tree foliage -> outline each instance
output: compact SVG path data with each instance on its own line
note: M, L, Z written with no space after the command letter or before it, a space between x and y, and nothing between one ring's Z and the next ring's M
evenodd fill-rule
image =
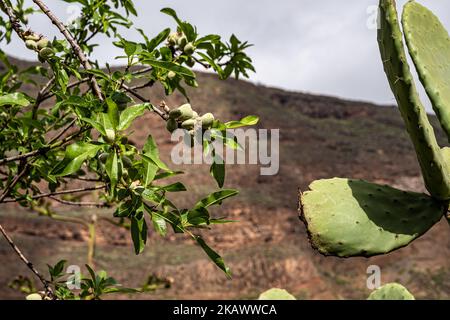
M171 108L164 104L158 106L150 99L139 94L138 89L160 84L168 96L177 91L184 95L189 103L186 87L198 87L193 67L200 66L212 70L222 79L244 76L255 69L245 51L250 45L233 35L226 41L216 34L201 35L195 26L181 19L173 9L165 8L160 11L176 22L176 30L165 29L157 34L134 28L133 19L138 13L132 0L63 0L68 3L75 3L82 8L81 15L74 23L64 24L41 0L34 0L30 8L22 1L0 0L0 41L2 47L16 37L22 40L26 49L34 51L40 63L26 69L21 69L10 62L5 52L0 49L0 59L5 68L0 74L0 186L2 190L0 203L16 202L47 217L79 223L92 229L96 222L56 214L51 204L56 201L67 205L115 208L111 220L115 225L129 228L136 254L143 252L147 239L147 231L152 228L163 237L171 227L176 233L184 233L196 241L213 262L229 276L230 272L224 261L195 231L228 221L210 218L211 207L238 193L234 190L220 189L202 199L192 208L180 208L166 197L169 193L186 191L186 187L180 182L165 184L164 179L181 174L162 161L150 127L145 145L141 150L129 141L127 131L136 119L150 112L163 121L169 121ZM115 59L124 64L122 69L114 69L107 64L105 68L91 58L96 50L101 49L95 41L98 35L106 36L117 47L124 52ZM60 36L50 39L46 37L45 30L34 30L28 23L29 15L44 14L60 30ZM215 119L210 126L217 132L215 138L224 137L225 129L257 124L258 119L254 115L242 119L225 122ZM99 202L66 201L60 195L87 191L98 192ZM213 162L211 172L221 189L224 183L225 167ZM110 285L115 283L104 275L99 277L89 268L91 279L84 281L94 287L92 281ZM131 41L120 35L123 28L135 29L141 36L141 41ZM69 182L82 180L86 187L74 190L66 189ZM65 298L61 293L55 294L44 277L40 277L52 297ZM38 94L33 96L23 89L26 84L36 88ZM95 244L95 231L92 235Z

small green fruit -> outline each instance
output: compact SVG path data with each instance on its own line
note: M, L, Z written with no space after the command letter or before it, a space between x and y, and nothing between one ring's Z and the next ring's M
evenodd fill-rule
M193 112L192 108L190 104L185 104L169 112L169 117L173 119L177 119L181 121L183 121L192 118L193 114Z
M194 119L189 119L182 122L181 127L185 129L193 129L195 125L196 120Z
M37 43L38 49L40 50L44 48L50 47L50 43L48 39L47 38L44 38L40 39Z
M126 180L129 178L129 174L128 170L124 168L123 170L122 168L122 177L125 181Z
M205 113L200 119L202 123L202 128L210 128L212 125L215 119L213 114L211 113Z
M99 158L98 158L101 163L105 164L107 160L108 156L109 158L109 153L105 152L103 154L102 152L99 156Z
M192 68L195 64L195 60L190 57L189 58L186 62L186 65Z
M185 104L179 107L179 108L181 112L181 116L179 118L180 121L184 121L192 118L193 116L193 112L192 108L190 104Z
M192 118L195 119L199 117L198 113L195 111L193 111L193 115Z
M35 34L30 34L25 36L25 40L31 40L36 41L36 42L40 40L40 36Z
M39 52L39 58L43 58L41 59L46 60L54 56L54 51L50 48L47 47L42 49Z
M104 137L106 142L108 143L112 143L115 142L116 136L114 130L107 129L106 132L106 136Z
M167 76L168 78L172 80L173 79L176 77L176 73L173 71L169 71L168 75Z
M196 48L195 47L192 42L190 42L185 45L183 50L186 55L192 55L194 52Z
M123 111L127 108L128 104L129 103L118 103L117 106L119 110L119 111Z
M177 32L174 32L169 35L167 39L168 43L170 46L174 46L178 43L179 35Z
M26 296L26 300L42 300L42 296L40 294L36 293L31 293L33 294L30 294Z
M26 40L25 43L26 47L31 50L35 50L36 51L38 47L36 42L33 40Z
M187 39L185 35L182 35L182 36L178 38L177 43L179 48L183 50L187 43Z
M174 119L169 118L167 121L166 128L170 133L174 132L178 127L177 121Z
M129 168L132 167L133 163L131 159L129 157L125 156L122 157L122 162L125 168Z

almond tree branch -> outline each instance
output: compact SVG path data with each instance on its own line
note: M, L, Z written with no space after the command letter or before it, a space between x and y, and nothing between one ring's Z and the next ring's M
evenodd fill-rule
M37 118L37 114L39 107L42 102L46 100L45 97L47 90L51 87L55 80L55 77L52 77L44 86L38 93L36 100L32 108L32 119L36 120Z
M25 166L20 173L16 175L14 179L9 183L0 197L0 203L4 202L5 199L20 180L26 173L28 170L29 165L25 165Z
M53 196L47 196L51 199L65 205L75 206L82 207L89 207L102 208L106 208L110 207L110 205L106 203L86 202L77 202L64 200Z
M89 81L89 78L85 78L78 81L75 81L67 85L67 89L70 89L84 83ZM56 95L54 94L56 93L51 92L49 93L48 93L42 97L42 100L46 100Z
M25 256L17 246L12 239L6 232L0 223L0 231L9 244L15 252L19 257L26 265L39 279L43 284L48 295L53 298L54 297L53 292L49 284L49 283L40 273L34 266Z
M58 139L74 124L74 120L61 132L57 134L54 138L52 138L50 143L46 146L33 151L15 156L13 156L6 158L0 159L0 165L3 165L5 163L22 160L35 156L44 154L50 150L63 146L66 143L70 141L89 129L88 127L82 128L73 134L68 136L62 140L55 142Z
M30 199L35 200L48 197L52 197L54 196L68 194L79 193L89 191L100 190L106 188L106 187L107 186L103 185L102 186L88 187L75 189L65 190L53 192L38 194L30 197ZM4 199L4 200L0 202L6 203L10 203L20 201L20 199Z
M24 32L25 32L22 28L22 27L14 12L10 6L3 0L0 0L0 8L8 17L10 21L11 25L11 26L17 34L22 40L25 40L24 36Z
M91 70L92 66L84 53L78 44L70 33L64 25L53 13L41 0L33 0L33 1L62 33L69 43L83 66L87 70ZM103 98L101 90L94 75L90 75L90 79L92 88L99 100L103 101Z
M123 83L121 87L134 96L143 102L152 104L150 103L152 102L148 99L144 97L137 92L126 85L124 84ZM152 110L160 116L163 120L167 120L168 119L168 115L164 112L154 107L152 107Z
M47 281L24 255L18 247L17 247L12 239L6 232L2 225L0 223L0 231L4 237L18 256L26 265L39 279L43 284L45 288L48 295L53 298L54 297L53 292L49 285ZM26 165L22 171L15 178L8 186L0 197L0 202L4 201L5 198L14 187L28 170L28 165Z

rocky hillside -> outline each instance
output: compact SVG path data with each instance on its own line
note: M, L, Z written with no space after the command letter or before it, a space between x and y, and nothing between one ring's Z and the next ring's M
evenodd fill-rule
M297 216L297 189L305 190L312 179L345 176L389 183L410 190L423 191L418 164L396 108L270 88L236 80L220 81L214 75L199 73L199 89L189 91L192 103L200 112L213 111L221 120L235 119L252 113L260 116L259 128L280 129L280 170L277 176L261 176L257 165L227 165L226 187L239 189L241 195L213 213L218 216L226 216L239 222L218 227L203 234L219 250L232 267L234 278L228 281L189 240L171 234L165 240L151 234L150 242L142 256L134 257L128 233L102 224L98 236L97 268L105 268L123 284L129 286L139 285L152 273L173 279L172 288L137 298L253 298L261 291L274 286L286 288L301 298L365 298L369 292L366 288L366 268L374 263L381 267L383 282L397 280L408 286L418 298L450 298L450 262L447 258L450 252L450 239L446 223L438 224L433 230L411 246L386 256L369 259L342 259L322 257L310 248L304 228ZM0 221L13 235L37 265L43 268L45 263L65 259L74 264L84 264L86 231L72 225L59 224L12 207L2 207L0 211ZM173 145L160 119L149 113L142 117L135 126L130 137L136 144L141 144L149 133L155 136L166 161L170 164L169 153ZM0 298L21 297L20 293L8 288L7 284L18 274L28 275L11 251L6 242L0 239ZM182 179L186 186L199 197L216 188L206 166L171 166L186 172ZM170 105L177 105L185 101L181 94L165 98L161 88L151 88L140 92L156 103L163 99ZM192 204L196 199L178 194L174 199L180 206ZM85 212L63 210L66 214L81 215ZM101 215L111 215L111 210L104 210ZM444 144L444 136L439 132L439 140ZM437 121L433 116L432 121L436 128Z

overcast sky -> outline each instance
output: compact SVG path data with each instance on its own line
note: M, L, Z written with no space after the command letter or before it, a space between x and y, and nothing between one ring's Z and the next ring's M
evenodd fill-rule
M249 51L258 72L251 75L251 80L266 85L297 91L317 93L393 105L394 101L383 72L376 41L376 29L367 26L373 25L373 10L377 4L377 0L235 0L220 1L202 0L135 0L139 14L135 22L136 26L145 30L148 35L154 35L167 26L174 26L171 18L159 12L161 8L169 6L176 9L180 17L195 24L201 34L216 33L228 38L234 32L239 38L247 40L255 45ZM450 31L450 1L438 0L424 0L419 1L434 11ZM97 38L101 45L95 56L101 62L112 62L114 57L120 54L120 51L103 38ZM53 0L45 2L60 16L68 19L77 11L75 7L62 1ZM31 26L37 31L51 35L58 35L45 17L41 16L31 20ZM24 48L23 44L15 41L6 51L12 55L22 58L32 59L35 55ZM140 39L135 30L127 30L124 36L128 39ZM407 0L397 1L399 9Z

